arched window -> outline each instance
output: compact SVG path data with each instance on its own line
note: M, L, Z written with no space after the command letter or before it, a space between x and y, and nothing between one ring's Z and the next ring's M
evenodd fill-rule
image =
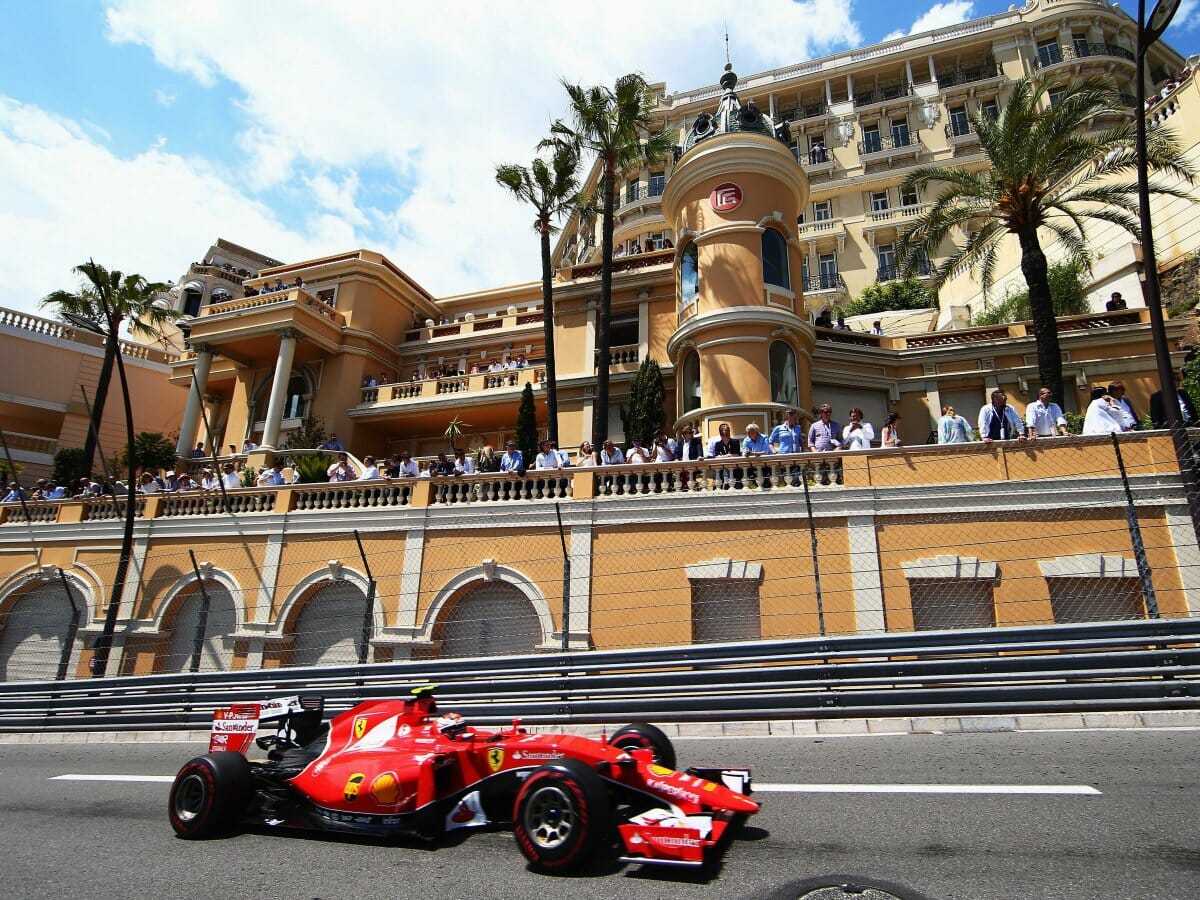
M682 368L682 411L685 414L701 407L701 378L699 357L696 352L690 352L684 360Z
M58 582L37 586L25 592L15 600L8 610L0 636L0 681L38 681L55 679L65 651L69 653L74 634L73 615L71 605Z
M682 252L680 260L680 313L694 305L698 298L698 249L696 243L690 242Z
M362 640L362 628L366 599L359 587L348 581L335 581L329 583L306 601L295 625L292 664L298 666L350 664L357 663Z
M198 282L188 282L183 289L183 303L181 311L184 316L195 317L199 315L203 294L203 286Z
M442 620L439 634L442 644L441 655L447 657L511 655L533 653L542 639L541 623L531 602L519 589L503 581L480 582L452 605Z
M763 278L765 283L792 290L786 239L779 231L768 227L762 234L762 246Z
M209 582L204 585L209 597L209 608L204 624L200 660L200 671L221 671L229 669L233 651L233 640L231 636L236 626L234 600L228 588L220 584ZM198 588L179 601L170 628L171 634L160 671L165 672L189 672L202 612L203 598Z
M776 341L771 344L769 351L772 402L794 406L798 403L798 384L797 367L795 354L790 345L783 341Z
M307 405L305 397L307 393L307 382L303 377L294 373L288 382L287 395L283 416L285 418L300 418L307 414Z

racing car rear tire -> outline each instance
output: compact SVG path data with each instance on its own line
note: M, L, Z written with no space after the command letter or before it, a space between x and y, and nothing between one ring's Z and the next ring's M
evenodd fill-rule
M627 751L644 748L653 750L655 764L674 770L677 762L674 748L670 740L662 730L649 723L633 723L623 727L614 733L609 740L609 744Z
M513 817L515 838L523 854L535 868L545 872L562 872L607 861L614 844L612 804L608 789L598 774L579 760L565 758L544 765L532 771L523 784L516 798Z
M178 836L190 839L203 838L224 832L238 821L246 810L252 793L252 781L249 763L239 752L221 751L192 759L181 768L172 786L169 801L169 816L172 827Z

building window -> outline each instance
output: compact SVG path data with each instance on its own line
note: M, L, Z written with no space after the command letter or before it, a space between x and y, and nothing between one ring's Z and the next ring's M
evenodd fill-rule
M183 294L183 298L182 315L187 316L194 317L199 315L202 301L202 289L197 283L189 283L185 288Z
M686 414L700 408L702 399L701 390L701 374L699 356L694 350L688 354L684 361L682 369L682 412Z
M1065 88L1057 88L1049 91L1048 94L1048 98L1051 106L1056 106L1065 94Z
M1078 33L1072 33L1072 42L1073 48L1077 57L1087 57L1089 54L1089 46L1086 34Z
M637 201L640 197L640 184L637 178L628 180L626 188L626 202L631 203Z
M874 212L887 210L889 207L888 194L886 190L881 191L875 191L870 193L870 202L871 210Z
M772 402L792 406L798 404L798 378L795 352L789 344L783 341L773 341L769 349L769 361L771 381Z
M814 221L818 222L832 220L832 211L831 200L827 199L821 201L817 201L813 203L814 217Z
M910 146L910 134L908 120L892 121L891 128L893 147L897 148Z
M451 606L439 623L435 635L440 641L440 657L491 656L526 654L535 652L543 638L541 621L532 603L515 585L499 580L476 584Z
M900 206L904 207L916 206L919 202L918 190L914 187L912 188L903 188L899 189Z
M780 232L772 228L768 228L763 231L761 243L763 271L763 279L765 283L791 290L790 272L786 239Z
M1037 56L1039 61L1042 66L1048 66L1062 61L1062 52L1056 38L1052 38L1039 41L1037 45Z
M960 136L968 134L970 129L968 117L965 107L956 107L949 110L949 124L951 136Z
M761 564L725 559L715 559L686 567L687 578L691 584L692 598L692 638L695 643L758 640L762 637L759 592L763 577L763 568Z
M864 153L872 153L881 151L881 139L878 124L872 124L863 127L863 139L862 144Z
M811 163L816 164L823 163L828 161L828 151L825 145L823 132L822 134L814 134L809 137L809 158Z
M696 243L692 242L685 247L680 256L680 311L686 310L697 302L698 296L698 249Z
M1075 556L1039 561L1039 568L1048 585L1053 618L1056 623L1074 623L1142 619L1146 617L1145 602L1135 562L1127 558L1097 554L1081 554Z
M666 176L664 171L651 172L649 178L649 191L648 196L653 197L661 196L665 189Z
M902 564L909 587L914 631L986 627L994 627L995 619L993 590L998 571L995 563L982 561L977 558L943 555Z
M981 116L991 121L995 121L998 117L999 113L998 104L995 99L990 99L982 103L980 107Z
M610 320L610 338L612 347L637 345L640 341L639 332L639 316L637 312L613 315Z
M308 388L306 380L301 375L293 375L289 380L283 418L300 418L307 414L307 407L306 396Z
M823 253L818 255L818 288L823 289L832 289L837 287L839 282L839 273L836 253Z
M877 276L877 280L881 282L893 280L897 277L894 248L892 244L882 244L877 249L877 259L878 265Z

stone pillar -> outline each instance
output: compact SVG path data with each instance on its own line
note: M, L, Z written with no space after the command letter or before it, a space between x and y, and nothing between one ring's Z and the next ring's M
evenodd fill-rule
M195 344L196 356L193 380L189 385L187 398L176 449L177 456L185 458L189 457L195 444L208 379L213 356L212 348L207 344ZM219 448L209 448L210 454L216 454Z
M295 353L296 344L299 336L294 330L286 329L279 332L280 340L280 348L276 363L265 420L263 437L261 445L263 449L276 450L287 394L287 388Z

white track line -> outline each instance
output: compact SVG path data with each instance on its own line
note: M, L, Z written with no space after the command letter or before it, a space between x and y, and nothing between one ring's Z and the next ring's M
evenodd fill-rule
M911 793L922 794L999 794L1030 795L1100 795L1101 791L1089 785L983 785L949 784L776 784L753 782L753 790L757 793L838 793L889 794Z
M52 776L49 780L79 781L92 782L129 782L152 783L172 783L176 777L172 775L141 775L105 774L65 774L57 776Z

